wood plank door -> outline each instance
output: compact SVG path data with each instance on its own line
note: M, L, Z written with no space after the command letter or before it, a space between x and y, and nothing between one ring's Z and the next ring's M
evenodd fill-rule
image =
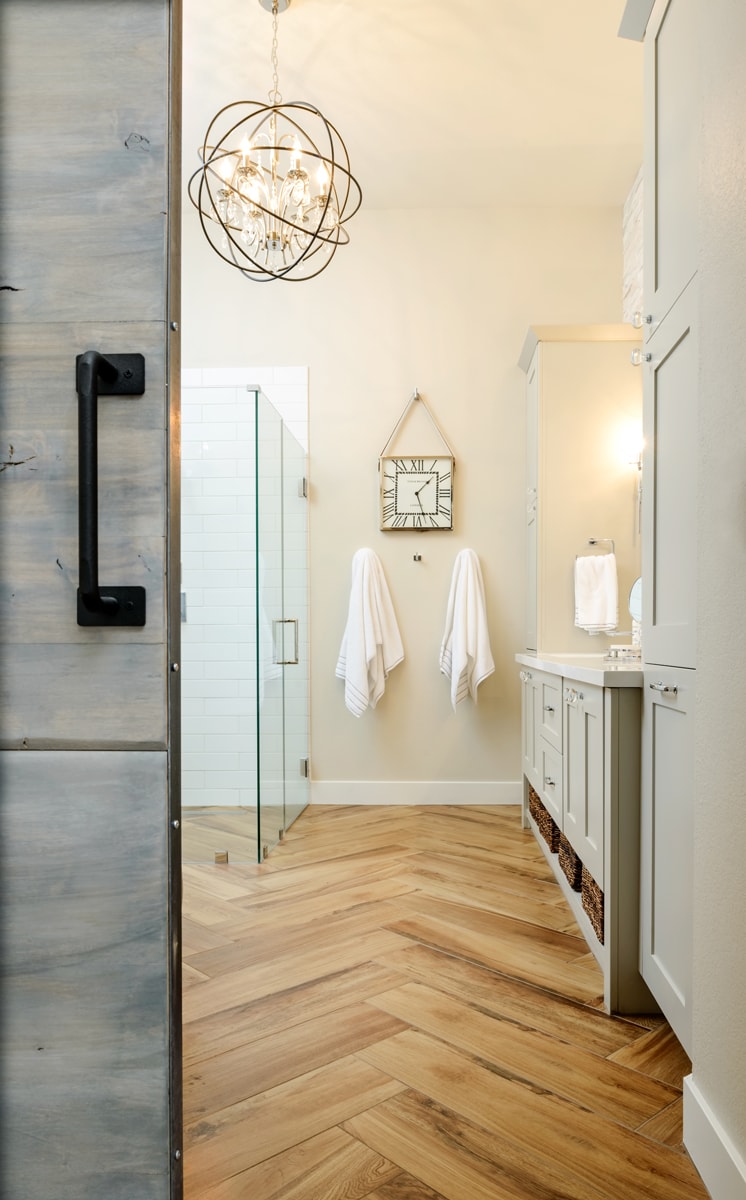
M178 0L2 0L2 325L3 365L0 484L2 515L0 778L2 784L3 1060L2 1196L9 1200L163 1200L180 1195L179 969L178 696L178 538L168 479L175 478L172 431L177 379L178 255L173 250L178 188L170 195L170 162L178 162L171 61L178 63ZM139 383L121 363L114 373L130 392L108 395L112 358L83 378L75 360L87 353L142 356L145 377ZM142 589L144 612L128 612L129 599L103 604L102 623L86 623L101 597L120 587ZM94 573L86 543L98 552L101 590L88 587ZM95 427L78 428L82 394ZM81 516L79 483L90 504ZM97 455L98 485L89 483Z

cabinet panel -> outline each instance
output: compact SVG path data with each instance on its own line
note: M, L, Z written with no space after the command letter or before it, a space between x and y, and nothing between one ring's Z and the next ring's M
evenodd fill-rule
M653 319L645 328L651 336L697 269L697 238L696 230L698 176L697 143L699 92L698 84L697 7L686 0L658 0L649 22L645 43L645 91L650 100L646 113L644 168L646 194L644 219L645 311Z
M521 688L522 724L522 755L523 773L531 784L538 790L539 784L539 770L537 757L538 739L536 724L536 717L538 709L538 680L530 670L520 670Z
M645 445L643 467L643 649L648 662L689 667L696 666L696 503L697 481L697 365L696 296L691 285L647 346L652 357L645 370L644 405Z
M588 685L577 687L566 684L564 689L563 718L563 762L564 776L563 799L563 831L585 866L600 886L604 888L604 714L603 689Z
M641 972L686 1051L691 1055L692 899L693 879L693 745L694 671L659 668L645 672L643 715L641 846Z
M539 738L538 758L540 773L540 782L539 793L542 800L561 830L563 821L563 779L562 756L556 749L548 744L544 739Z

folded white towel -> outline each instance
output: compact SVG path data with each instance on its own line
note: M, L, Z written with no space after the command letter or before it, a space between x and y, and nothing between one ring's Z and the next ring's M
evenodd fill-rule
M356 551L352 561L352 581L347 620L336 667L336 676L345 680L345 701L347 709L356 716L361 716L368 706L374 708L384 691L386 679L391 670L403 660L403 648L389 591L380 559L373 550L364 548Z
M614 631L618 624L618 589L616 559L614 553L577 557L575 561L575 625L593 634Z
M489 639L483 581L478 557L473 550L464 549L456 557L449 595L445 628L440 653L440 669L451 681L451 702L454 707L469 694L476 704L478 685L495 670Z

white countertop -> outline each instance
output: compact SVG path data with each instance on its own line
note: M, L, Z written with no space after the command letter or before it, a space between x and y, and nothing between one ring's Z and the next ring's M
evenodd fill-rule
M537 654L520 653L515 656L517 662L522 665L577 681L604 687L632 687L641 688L643 684L642 663L638 660L620 660L608 659L604 654L570 655L541 653Z

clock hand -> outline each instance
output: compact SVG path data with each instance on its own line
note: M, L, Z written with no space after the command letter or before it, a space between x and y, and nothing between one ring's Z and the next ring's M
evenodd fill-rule
M431 475L421 486L421 487L414 492L419 501L419 493L431 482L433 477Z

